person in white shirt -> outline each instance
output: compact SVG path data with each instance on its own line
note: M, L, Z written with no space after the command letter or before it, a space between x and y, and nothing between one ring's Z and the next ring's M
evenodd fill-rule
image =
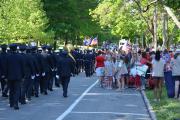
M178 98L178 96L180 100L179 89L180 89L179 85L180 87L180 53L175 53L174 57L175 58L171 60L172 74L173 78L175 81L175 98Z
M154 60L152 60L152 76L155 84L154 91L154 101L160 101L161 96L162 92L162 88L164 73L164 64L165 64L163 60L161 58L160 51L156 51Z

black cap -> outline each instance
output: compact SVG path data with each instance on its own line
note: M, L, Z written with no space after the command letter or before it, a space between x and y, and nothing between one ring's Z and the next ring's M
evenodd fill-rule
M3 49L7 49L7 45L6 44L2 44L1 47Z
M52 50L52 46L48 45L46 48L49 50Z
M15 51L17 50L17 44L14 43L9 45L10 50Z
M20 51L25 51L27 48L27 46L25 45L20 45L19 47Z
M37 51L37 46L31 46L31 50L35 51L36 49Z
M43 50L47 49L47 46L46 45L42 45L41 47Z

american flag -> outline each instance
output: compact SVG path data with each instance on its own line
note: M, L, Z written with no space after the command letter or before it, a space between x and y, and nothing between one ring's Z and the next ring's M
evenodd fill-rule
M97 45L98 44L98 40L96 36L93 40L92 38L91 45Z

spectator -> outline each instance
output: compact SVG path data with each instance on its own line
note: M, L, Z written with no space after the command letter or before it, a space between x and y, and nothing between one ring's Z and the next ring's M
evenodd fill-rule
M103 55L103 53L104 52L100 51L98 53L98 57L97 55L95 64L96 68L96 74L99 78L100 86L103 87L102 82L103 84L104 78L104 71L105 73L104 68L104 63L105 59Z
M180 87L180 54L178 53L177 52L174 56L174 59L172 59L171 64L172 68L172 72L173 80L175 80L175 98L178 98L178 96L180 100L179 89L180 89L179 85Z
M161 96L162 92L162 88L164 73L164 62L161 58L160 51L156 51L155 58L156 59L152 60L152 76L155 84L154 91L154 101L160 101Z

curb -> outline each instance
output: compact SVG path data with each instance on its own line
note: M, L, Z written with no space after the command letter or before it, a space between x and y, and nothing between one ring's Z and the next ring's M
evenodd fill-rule
M157 120L156 115L151 105L150 104L150 103L144 91L139 92L141 93L142 97L147 109L150 116L151 120Z

